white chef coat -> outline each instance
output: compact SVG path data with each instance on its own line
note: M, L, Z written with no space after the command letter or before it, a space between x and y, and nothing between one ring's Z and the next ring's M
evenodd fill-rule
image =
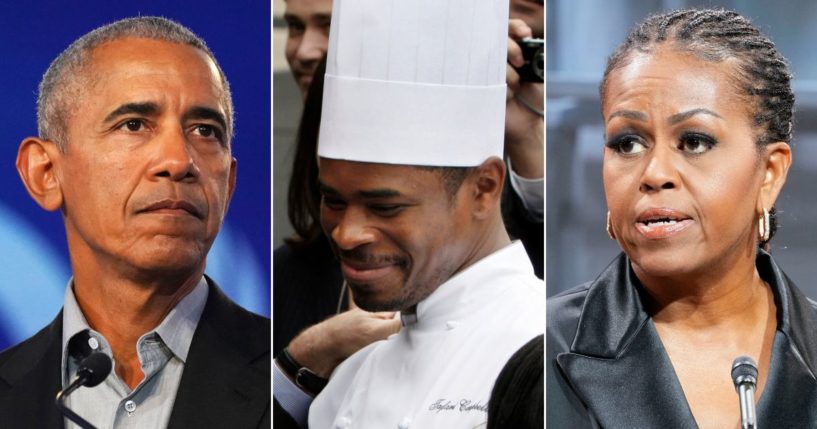
M482 428L487 420L487 405L496 377L511 355L533 337L545 331L545 292L543 282L536 277L521 242L516 242L477 262L449 279L417 306L416 320L404 325L400 332L384 340L373 343L347 359L334 372L328 385L312 404L309 415L309 427L314 429L337 428Z

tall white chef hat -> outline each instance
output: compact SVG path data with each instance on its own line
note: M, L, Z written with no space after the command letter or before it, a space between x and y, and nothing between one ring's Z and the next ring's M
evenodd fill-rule
M491 156L502 157L505 107L505 80L509 0L334 0L325 81L318 153L320 157L367 162L430 166L477 166Z

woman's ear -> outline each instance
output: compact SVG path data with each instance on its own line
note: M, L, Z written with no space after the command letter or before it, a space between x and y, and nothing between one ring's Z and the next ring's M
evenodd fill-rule
M63 196L59 179L56 173L56 166L61 156L60 150L53 142L33 137L29 137L22 141L18 150L16 165L19 175L30 195L44 210L55 211L63 205Z

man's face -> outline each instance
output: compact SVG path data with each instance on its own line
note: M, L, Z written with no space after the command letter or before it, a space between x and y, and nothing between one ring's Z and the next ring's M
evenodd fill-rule
M86 84L76 110L69 118L64 152L54 164L64 198L63 210L73 265L112 267L135 274L150 272L185 272L191 269L203 269L207 253L218 232L234 187L235 167L225 131L226 109L223 100L224 89L215 64L202 52L190 46L146 39L128 38L105 43L93 50L89 66L84 70Z
M288 26L288 33L285 50L285 54L289 65L302 94L306 94L318 64L327 51L332 5L331 0L287 0L284 17Z
M462 188L453 199L444 188L440 175L434 171L414 167L335 160L321 158L319 177L322 195L321 210L321 223L340 262L343 275L352 290L356 305L370 311L408 309L429 295L442 283L462 268L472 247L468 241L470 218L467 201Z

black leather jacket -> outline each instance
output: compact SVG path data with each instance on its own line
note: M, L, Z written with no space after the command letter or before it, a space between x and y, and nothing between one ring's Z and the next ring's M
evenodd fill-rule
M547 379L547 425L552 428L693 428L697 427L669 358L642 303L641 289L626 255L622 254L593 282L569 290L548 300L546 365ZM777 325L768 377L757 407L758 428L817 428L817 304L804 296L767 253L760 251L755 262L760 275L772 288L777 308ZM724 368L724 375L728 376L729 368Z

